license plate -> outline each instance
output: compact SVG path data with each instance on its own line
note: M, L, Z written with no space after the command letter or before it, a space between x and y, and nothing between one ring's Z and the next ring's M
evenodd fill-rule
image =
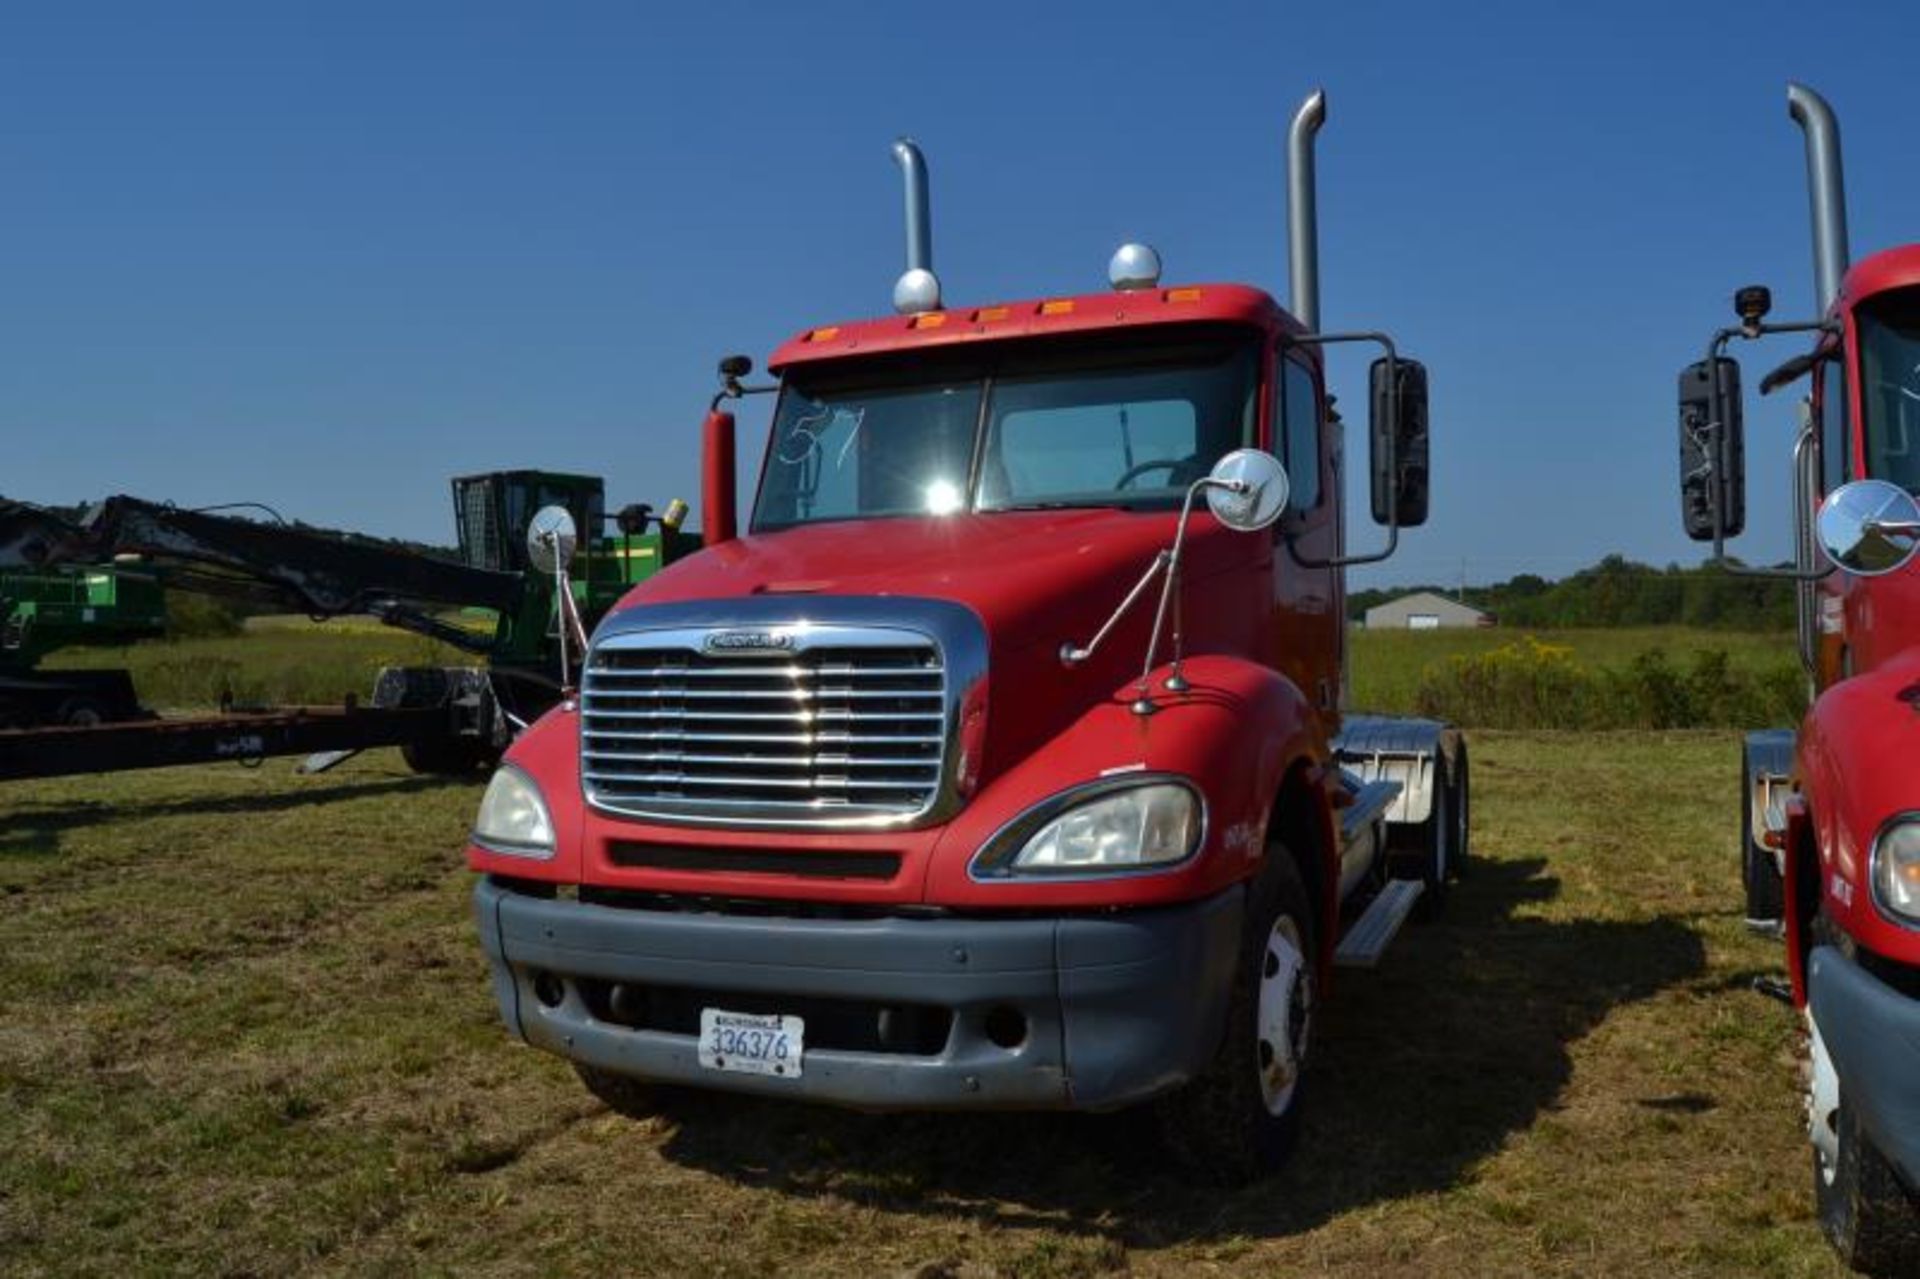
M799 1016L747 1014L705 1007L701 1013L698 1056L701 1065L715 1070L799 1078L802 1072L804 1021Z

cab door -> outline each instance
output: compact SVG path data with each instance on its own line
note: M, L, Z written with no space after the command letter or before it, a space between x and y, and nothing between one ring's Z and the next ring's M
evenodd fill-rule
M1290 350L1284 346L1276 353L1270 448L1286 469L1291 487L1287 508L1275 527L1274 616L1269 638L1273 666L1289 677L1316 708L1327 731L1334 729L1341 696L1340 672L1345 633L1343 580L1338 570L1320 565L1340 555L1340 495L1336 462L1338 426L1329 422L1321 368L1304 347Z
M1849 428L1849 399L1844 348L1838 348L1818 364L1813 393L1813 418L1817 444L1819 482L1811 498L1815 510L1826 495L1852 478L1852 434ZM1852 672L1846 634L1847 588L1853 575L1835 572L1815 583L1805 598L1813 612L1810 622L1815 660L1814 682L1823 690ZM1810 523L1815 512L1807 511L1803 516ZM1816 564L1824 560L1815 552Z

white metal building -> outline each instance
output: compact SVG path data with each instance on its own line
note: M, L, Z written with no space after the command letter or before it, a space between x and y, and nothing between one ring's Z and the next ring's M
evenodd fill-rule
M1496 620L1493 615L1436 593L1422 591L1403 596L1368 609L1364 616L1364 625L1367 630L1408 629L1412 630L1493 626Z

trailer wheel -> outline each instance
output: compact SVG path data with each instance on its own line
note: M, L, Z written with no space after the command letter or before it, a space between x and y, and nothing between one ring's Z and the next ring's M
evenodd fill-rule
M111 718L109 709L97 699L81 696L67 699L56 711L56 722L62 725L74 727L92 727L108 722Z
M1771 851L1755 840L1752 819L1752 780L1751 765L1743 753L1739 801L1742 879L1745 898L1745 917L1749 924L1775 925L1784 920L1784 887L1781 873Z
M477 772L487 760L489 748L476 737L449 737L401 744L403 758L411 770L418 774L449 776L464 776Z
M1176 1160L1196 1177L1219 1184L1245 1184L1277 1171L1297 1140L1317 978L1316 927L1310 901L1290 852L1277 841L1268 843L1264 867L1251 885L1240 954L1222 1041L1207 1071L1157 1105L1164 1143Z

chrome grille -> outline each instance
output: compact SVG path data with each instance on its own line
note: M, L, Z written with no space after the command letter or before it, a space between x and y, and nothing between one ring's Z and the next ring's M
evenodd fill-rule
M930 811L941 791L949 717L947 677L938 645L922 633L890 628L818 627L774 632L785 649L732 651L708 647L708 633L697 631L634 632L606 637L591 652L582 681L582 756L586 797L599 809L641 817L813 824L897 824Z

